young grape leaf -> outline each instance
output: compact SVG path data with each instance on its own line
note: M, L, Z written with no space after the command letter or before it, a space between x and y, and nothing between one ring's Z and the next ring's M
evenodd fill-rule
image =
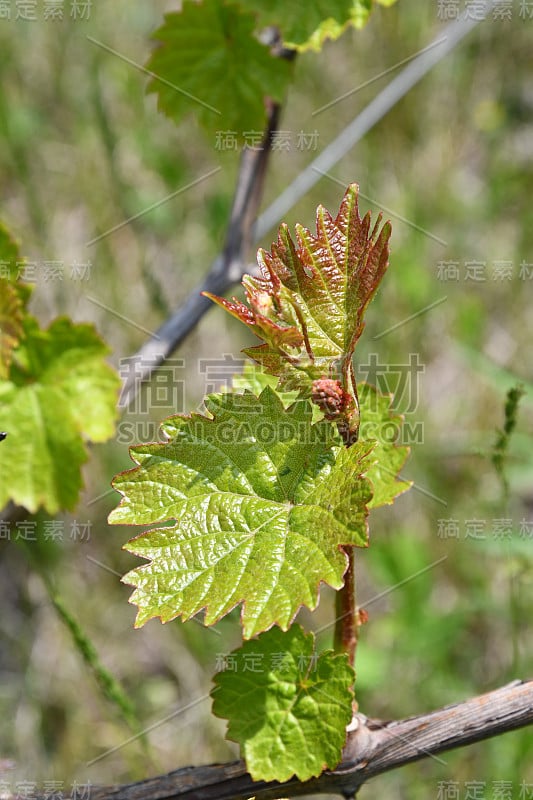
M360 441L374 441L375 445L367 462L369 466L365 475L371 482L373 489L373 496L367 507L373 508L392 503L396 497L409 489L413 482L398 479L398 474L402 468L409 454L409 447L396 445L401 432L402 417L390 414L391 396L380 394L374 386L364 383L359 383L358 390L361 423L359 433ZM257 394L266 386L270 386L276 393L286 408L296 401L297 392L289 392L276 389L277 379L261 371L258 366L247 362L241 374L234 375L232 381L233 391L243 391L247 389ZM317 405L313 403L313 422L325 417Z
M367 21L371 11L372 0L308 0L288 3L283 0L246 0L246 7L257 12L258 18L257 27L275 26L280 30L285 46L296 49L301 52L309 50L321 51L324 41L337 39L350 24L360 29Z
M117 476L112 484L123 496L120 506L110 514L110 523L146 524L172 521L168 527L149 530L129 542L125 549L151 562L132 571L122 579L136 588L130 601L138 605L137 627L155 616L166 622L179 616L186 620L205 608L205 623L212 624L242 602L242 623L246 639L277 624L286 630L301 606L316 607L320 582L340 588L347 561L341 545L367 546L367 505L371 497L370 483L363 477L374 442L358 444L349 449L342 447L334 427L326 421L313 424L311 403L303 399L287 409L269 386L257 397L251 393L210 395L205 402L210 416L171 417L161 426L170 441L131 448L130 453L138 467Z
M358 415L352 364L353 351L364 327L364 315L388 265L390 223L384 224L380 232L381 214L372 230L370 211L361 219L358 208L358 185L353 183L347 190L335 219L320 205L317 211L317 233L315 237L305 228L297 225L295 245L285 224L280 227L277 243L273 244L270 253L260 250L257 257L262 277L245 276L243 282L249 306L234 299L229 301L211 294L204 293L247 325L266 343L243 351L270 373L279 376L281 388L297 390L328 406L337 397L337 417L348 433L344 440L351 443L357 436Z
M373 508L392 503L396 497L409 489L413 483L398 478L398 474L403 467L409 453L409 447L395 444L401 433L402 417L392 415L390 411L391 395L381 395L374 386L362 382L358 387L360 411L360 434L362 439L376 440L372 455L373 463L364 475L372 482L373 496L368 506Z
M285 392L277 390L278 378L268 374L262 370L258 365L245 361L242 372L233 375L231 381L231 389L236 392L243 392L247 390L258 396L267 386L274 390L282 400L286 408L298 399L298 392Z
M242 646L227 657L232 666L216 675L213 693L213 714L228 720L228 738L239 743L249 772L255 781L288 781L294 774L301 782L317 776L326 768L333 769L340 760L346 737L346 728L352 718L352 709L354 673L345 655L335 655L329 650L319 655L314 651L314 634L305 634L300 625L293 625L286 633L275 627Z
M0 508L10 500L34 513L40 505L53 515L60 509L72 509L76 504L82 483L80 468L87 458L84 440L103 441L113 434L119 383L118 375L103 359L108 350L91 325L77 325L64 318L56 319L47 330L40 330L32 316L24 318L24 339L14 352L8 379L0 381L0 429L9 431L9 435L2 447L0 462Z
M167 14L163 25L152 36L161 43L154 51L147 65L153 76L147 90L158 95L158 108L170 117L179 120L189 112L193 112L202 126L212 133L227 133L240 136L245 132L263 132L266 120L265 97L282 102L293 69L287 60L273 56L267 46L260 43L254 34L256 19L252 13L236 5L214 0L205 0L201 3L184 0L181 11Z
M279 379L262 371L258 365L246 361L243 367L243 372L233 375L228 391L241 392L247 390L258 396L268 386L275 392L281 400L285 408L287 408L299 399L299 391L287 391L276 389ZM314 402L312 408L312 422L316 422L324 419L324 414Z

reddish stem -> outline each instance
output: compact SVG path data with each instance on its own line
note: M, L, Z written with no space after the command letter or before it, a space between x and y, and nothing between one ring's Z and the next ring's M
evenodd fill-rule
M350 665L354 667L359 621L357 610L355 588L355 546L346 546L344 549L348 557L348 567L344 577L344 585L336 596L336 617L334 641L335 652L347 653Z
M347 653L350 665L354 667L358 635L358 628L361 623L357 608L356 597L355 564L355 546L344 546L348 559L348 566L344 578L344 584L336 596L336 617L334 639L335 652ZM353 365L350 359L343 367L343 376L346 385L349 377L351 382L356 402L357 424L355 431L350 431L349 425L341 431L347 448L357 440L359 425L359 403Z

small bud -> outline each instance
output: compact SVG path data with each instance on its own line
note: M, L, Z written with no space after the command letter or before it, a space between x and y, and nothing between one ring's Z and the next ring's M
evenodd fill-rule
M264 316L269 317L273 307L273 300L270 294L266 292L257 292L250 298L255 312Z
M347 403L347 396L338 380L324 378L313 381L312 388L311 398L319 407L324 413L327 419L332 420L337 418L345 410Z

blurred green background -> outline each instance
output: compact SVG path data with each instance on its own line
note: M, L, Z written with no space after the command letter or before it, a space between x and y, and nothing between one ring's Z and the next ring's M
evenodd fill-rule
M532 443L533 141L531 61L533 22L515 0L508 20L490 16L412 90L331 172L338 182L324 178L285 218L312 227L318 202L335 212L347 184L356 180L365 196L362 210L386 208L393 223L391 267L367 315L367 328L355 356L363 378L366 364L380 364L382 387L394 390L401 374L409 378L399 402L415 440L405 473L416 485L392 507L371 514L371 547L359 556L359 601L370 615L357 652L358 700L364 714L389 719L427 711L533 674L533 450ZM91 39L142 65L152 49L149 36L175 2L101 1L82 19L47 20L39 3L34 22L12 19L0 18L0 170L3 219L38 270L32 309L44 324L59 314L94 323L113 349L113 365L132 354L199 281L222 246L238 163L238 152L222 150L189 119L178 128L156 110L155 96L145 96L146 75ZM211 716L208 694L218 658L240 643L236 612L209 631L195 622L133 627L135 611L127 602L130 591L118 578L138 562L120 549L132 532L107 525L106 518L118 499L108 486L113 474L130 466L127 444L155 438L157 422L169 414L197 408L211 378L202 362L238 354L251 341L243 327L215 308L186 340L166 374L176 390L171 400L154 380L123 418L115 441L92 449L84 472L86 489L76 513L60 516L55 537L45 515L37 517L35 541L23 542L15 522L2 528L0 548L0 785L56 783L67 794L73 784L124 782L180 766L233 759L238 749L224 740L224 723ZM385 75L319 114L313 112L419 51L444 29L440 3L402 0L388 10L377 7L364 31L351 31L319 53L300 56L281 122L291 147L274 152L266 185L265 207L392 77ZM452 780L463 798L477 781L484 797L519 797L522 784L533 794L533 738L527 729L401 769L361 789L361 798L441 798ZM102 693L52 604L41 575L43 570L94 645L104 665L122 682L147 733L142 743ZM490 460L508 388L520 380L526 388L508 458L509 497ZM306 626L323 627L333 619L333 593L324 590L317 613L301 615ZM317 151L297 147L299 131L314 135ZM217 167L221 171L164 202L159 202ZM424 370L409 377L410 358L417 357ZM331 627L319 635L322 646L331 644ZM121 223L154 204L154 209L128 224ZM86 243L117 226L121 227L88 247ZM50 278L49 261L61 265Z

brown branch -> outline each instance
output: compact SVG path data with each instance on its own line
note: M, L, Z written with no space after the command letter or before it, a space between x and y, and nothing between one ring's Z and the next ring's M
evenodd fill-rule
M142 383L149 380L154 371L163 363L186 337L213 304L200 293L205 292L222 295L242 278L245 271L246 254L252 244L254 225L263 192L265 174L269 159L274 132L277 130L280 108L278 104L272 103L269 108L267 125L261 146L257 149L245 148L242 154L224 250L214 261L209 272L200 285L194 289L184 303L142 346L136 354L140 367L125 381L120 400L120 406L125 409L132 401L138 392Z
M281 105L266 98L267 120L261 145L257 148L245 147L242 153L225 244L222 253L216 258L202 283L191 292L183 305L177 309L145 343L135 355L139 360L139 368L124 383L119 405L125 409L137 394L142 383L149 380L154 371L164 362L194 328L202 317L214 304L202 294L207 293L222 295L241 280L246 271L246 256L254 241L256 221L263 194L266 173L272 150L272 144L278 127ZM291 61L296 57L296 50L284 49L278 29L272 27L263 31L263 42L268 45L275 56Z
M533 724L533 681L517 681L484 695L419 716L389 723L374 721L359 713L353 719L341 762L335 770L325 772L316 779L303 783L294 779L282 784L275 782L253 782L242 761L219 765L189 767L136 783L113 787L92 787L91 800L243 800L254 796L258 800L273 800L280 797L319 794L337 794L352 798L360 787L371 778L409 763L529 725Z
M437 64L462 41L465 36L479 24L480 19L471 20L464 15L448 25L434 42L426 48L391 81L295 179L255 222L252 230L252 241L259 241L287 212L303 196L415 85ZM138 391L142 382L148 380L154 371L163 363L194 328L203 315L213 304L199 293L203 291L222 295L240 281L245 271L242 260L225 257L222 253L214 261L206 278L188 297L184 303L135 354L141 359L141 369L135 374L133 382L125 384L121 398L120 407L127 407ZM261 163L260 172L266 167L270 151L268 147L256 161ZM278 45L278 56L290 59L294 57L294 51L284 49ZM265 39L265 43L274 45L272 50L276 53L276 31L269 31L270 39ZM486 17L494 4L494 0L488 0L483 13ZM256 190L257 208L262 192L262 187L257 184ZM269 122L272 134L276 128ZM239 184L235 196L239 195Z

